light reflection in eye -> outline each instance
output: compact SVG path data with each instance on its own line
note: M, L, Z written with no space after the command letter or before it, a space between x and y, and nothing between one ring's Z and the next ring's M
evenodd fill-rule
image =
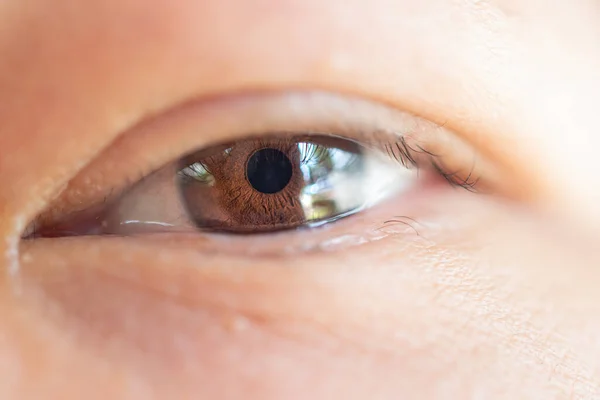
M195 163L183 169L180 173L186 176L196 180L207 186L215 186L215 180L214 176L210 173L202 163Z
M334 215L358 209L363 205L360 198L353 193L357 191L347 187L350 182L360 183L364 177L364 169L363 156L352 152L333 147L323 147L313 143L299 143L298 145L303 161L300 166L306 185L301 191L300 200L307 220L312 221L322 220ZM317 157L307 157L312 153L322 153Z

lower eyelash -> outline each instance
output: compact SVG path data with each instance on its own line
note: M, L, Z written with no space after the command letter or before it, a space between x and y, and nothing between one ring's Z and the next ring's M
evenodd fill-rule
M414 225L420 225L420 223L416 220L407 216L394 216L392 219L384 221L382 227L378 228L378 230L382 230L391 226L396 225L404 225L410 227L415 232L417 236L422 236L418 230Z

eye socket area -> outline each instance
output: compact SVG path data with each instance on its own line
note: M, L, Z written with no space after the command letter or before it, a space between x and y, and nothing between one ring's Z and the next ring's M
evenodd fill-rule
M134 210L139 219L129 217L127 227L133 230L140 221L159 229L191 228L193 224L182 209L165 219L157 220L150 218L150 210L178 204L177 190L160 190L158 185L151 189L148 183L162 178L164 182L169 182L183 166L172 161L182 154L188 153L192 157L199 157L201 152L189 153L190 148L200 148L209 151L220 147L224 150L233 143L252 138L256 140L272 139L275 131L278 136L316 142L324 147L332 144L347 151L342 145L344 137L347 143L358 143L374 154L382 154L388 168L393 162L396 172L418 167L421 177L444 174L445 180L456 186L471 187L474 182L481 188L480 178L484 177L485 186L492 186L502 177L495 165L485 158L479 159L474 149L454 133L434 123L383 105L358 98L347 98L324 92L289 92L226 97L191 104L145 122L123 135L103 153L73 178L66 190L35 219L22 237L51 236L75 235L80 226L86 226L88 234L99 234L103 229L91 229L103 216L102 211L117 201L125 205L123 193L128 193L127 199L134 199L133 193L143 193L147 200L144 204L132 204L122 210ZM187 165L191 165L198 159L191 159Z

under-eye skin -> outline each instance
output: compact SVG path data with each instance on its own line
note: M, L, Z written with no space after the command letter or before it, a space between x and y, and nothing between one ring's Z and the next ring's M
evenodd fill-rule
M90 201L88 206L70 212L66 210L57 218L44 218L44 213L32 223L24 236L28 238L91 235L141 234L151 232L219 232L225 234L253 234L323 226L378 206L381 202L394 201L400 211L404 200L427 186L444 184L475 190L486 170L474 166L475 153L457 139L449 139L447 132L415 117L405 116L398 118L407 126L386 126L381 123L370 126L360 123L352 127L353 121L328 123L321 102L332 102L337 110L346 101L354 112L363 102L383 115L394 112L361 100L343 100L328 94L302 94L296 102L306 101L306 108L316 105L321 113L312 126L310 111L302 122L311 128L295 127L301 115L292 115L288 126L284 130L285 121L274 124L276 129L236 133L236 139L193 148L144 174L138 181L116 189L104 188L110 196ZM164 141L177 140L177 134L170 136L168 131L163 133ZM267 100L268 107L278 107L276 96ZM290 99L284 96L280 100L288 109ZM299 104L293 104L295 113Z

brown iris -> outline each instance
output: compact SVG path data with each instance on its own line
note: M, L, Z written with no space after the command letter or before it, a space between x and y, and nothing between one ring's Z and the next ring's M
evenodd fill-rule
M207 151L201 151L185 158L179 182L183 200L190 216L198 227L240 232L270 231L295 227L305 222L304 210L300 201L300 195L304 185L304 180L300 166L302 160L297 141L275 139L273 140L245 140L230 146L223 146Z

